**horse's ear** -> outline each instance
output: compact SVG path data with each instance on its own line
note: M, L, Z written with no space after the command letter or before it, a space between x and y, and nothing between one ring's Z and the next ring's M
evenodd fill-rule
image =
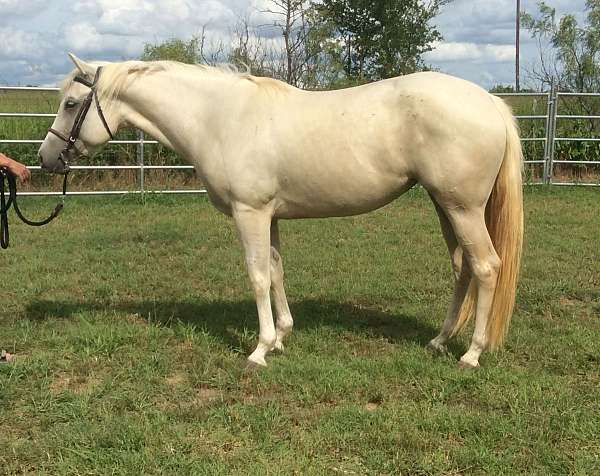
M73 54L68 52L69 57L76 67L84 76L93 77L95 73L95 67L83 61Z

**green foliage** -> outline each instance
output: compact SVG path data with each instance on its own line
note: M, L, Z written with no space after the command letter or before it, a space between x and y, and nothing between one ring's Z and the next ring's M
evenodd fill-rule
M523 13L522 20L525 28L529 29L532 36L540 40L540 45L547 41L552 49L549 59L545 50L540 51L541 66L535 70L531 72L532 77L548 87L553 79L562 90L581 92L595 92L600 90L600 64L599 60L600 46L600 0L586 0L587 21L584 25L580 25L573 14L566 14L557 20L555 9L549 6L543 1L538 2L539 16L535 17L528 13Z
M308 89L315 89L326 90L346 87L356 85L358 81L347 79L344 72L341 43L335 38L336 34L335 25L322 16L317 5L313 4L306 12L307 32L304 43L308 58L310 58L302 79L304 87Z
M493 94L496 93L514 93L516 88L512 85L500 85L500 84L492 87L489 91L489 92Z
M424 68L422 56L425 52L432 50L434 42L442 38L440 32L429 23L437 14L441 6L450 0L435 0L426 4L418 0L397 0L382 2L374 2L367 0L324 0L317 8L324 22L332 25L333 38L337 43L336 48L331 53L336 56L347 78L376 80L413 72Z
M498 93L515 93L515 86L513 85L505 85L499 84L490 88L489 92L493 94ZM528 88L521 88L519 92L524 93L530 93L537 92L532 89Z
M201 59L201 42L199 37L193 37L187 41L177 38L173 38L157 44L153 44L145 43L144 50L140 58L141 60L146 61L168 60L191 64L199 63Z

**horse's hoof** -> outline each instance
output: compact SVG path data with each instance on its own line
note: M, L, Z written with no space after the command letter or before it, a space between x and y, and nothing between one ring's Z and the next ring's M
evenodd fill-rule
M432 343L434 342L429 342L426 347L427 350L431 353L435 355L447 356L447 357L451 356L451 354L448 350L446 346L442 344Z
M285 349L283 344L281 341L277 341L274 346L273 350L278 352L283 353Z
M459 361L458 366L459 369L464 370L475 370L479 368L479 364L475 365L463 361Z
M244 374L250 374L257 373L260 369L265 368L266 368L266 363L264 364L260 364L256 362L249 360L247 360L243 370Z

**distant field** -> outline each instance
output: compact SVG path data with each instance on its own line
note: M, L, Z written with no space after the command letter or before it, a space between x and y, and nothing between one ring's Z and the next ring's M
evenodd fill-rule
M282 236L287 290L296 325L284 355L269 357L269 367L252 376L240 370L256 342L258 323L233 223L210 207L203 197L149 197L145 204L131 198L69 199L63 216L44 229L28 229L13 220L12 247L0 253L5 288L0 313L0 345L20 357L14 365L0 367L0 475L142 474L195 475L441 475L600 474L600 202L597 190L526 188L526 246L515 314L505 350L483 356L480 371L458 371L457 360L468 344L468 333L451 345L452 358L433 357L423 347L439 330L451 293L451 270L435 214L426 196L418 189L374 214L351 218L282 222ZM23 200L28 214L45 215L53 200Z

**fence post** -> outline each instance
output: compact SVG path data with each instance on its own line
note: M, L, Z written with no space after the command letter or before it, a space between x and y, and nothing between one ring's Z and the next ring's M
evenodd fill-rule
M552 97L553 79L552 81L547 96L547 108L545 124L545 138L544 143L543 162L543 175L542 179L544 184L548 183L547 182L548 176L548 168L549 146L549 132L551 123L552 103Z
M138 129L138 135L137 154L137 158L139 169L139 189L142 197L144 197L145 190L145 186L144 179L145 181L144 171L145 173L144 166L144 132Z
M553 80L552 79L548 101L548 117L546 123L546 141L544 162L544 184L551 184L553 180L553 164L555 149L556 125L556 119L558 107L558 89Z

